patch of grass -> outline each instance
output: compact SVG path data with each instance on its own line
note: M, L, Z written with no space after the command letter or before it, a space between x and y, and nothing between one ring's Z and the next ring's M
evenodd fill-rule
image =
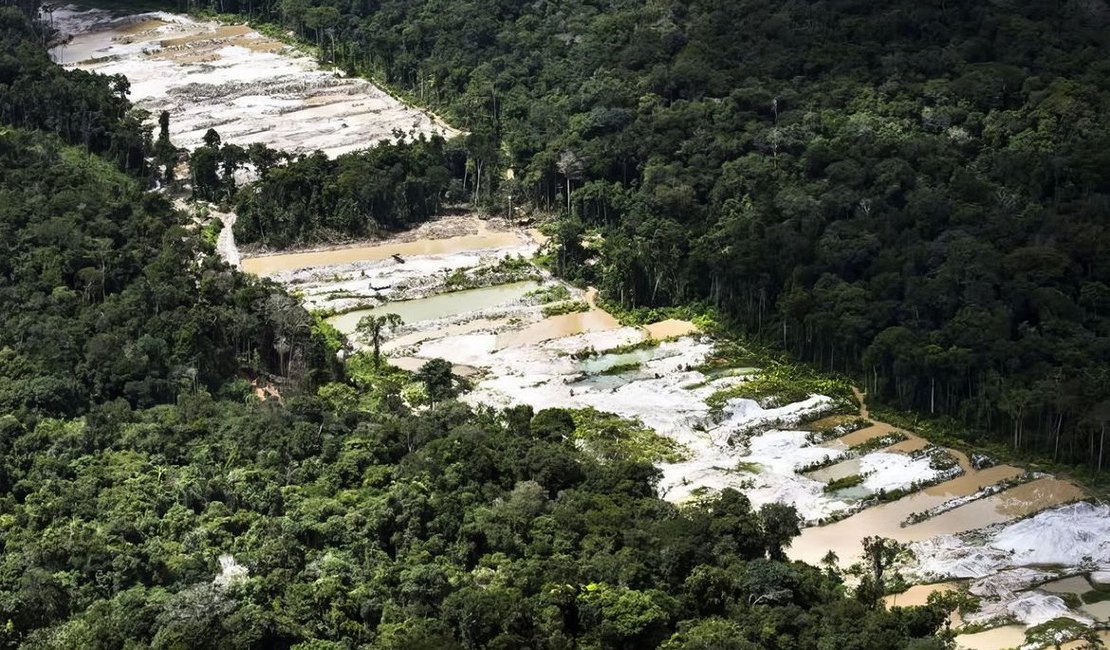
M530 280L539 280L540 276L537 269L527 260L519 256L513 257L509 256L501 259L495 264L489 266L471 267L463 267L452 270L446 275L445 282L446 292L452 292L486 287L501 284Z
M1106 585L1095 585L1094 589L1093 589L1084 593L1080 596L1084 604L1093 604L1110 600L1110 584Z
M622 325L631 326L641 326L669 319L674 319L691 321L703 332L710 332L719 330L721 326L719 317L715 309L705 303L679 306L657 307L627 307L608 299L603 296L598 297L598 306L614 316Z
M543 317L549 317L574 313L585 312L589 310L588 304L583 301L570 301L566 302L561 302L546 306L542 310Z
M930 456L930 467L935 470L943 472L951 470L959 466L958 460L951 454L939 447L932 447L922 451Z
M211 219L200 229L200 238L215 247L216 244L224 225L221 219Z
M570 299L571 295L568 287L562 284L548 285L529 292L525 294L524 298L534 304L545 304L564 301Z
M833 493L840 490L858 486L862 484L865 479L862 475L856 474L831 481L823 487L825 493Z
M331 292L325 295L325 298L329 300L346 299L353 299L370 298L366 296L353 291L343 290Z
M739 461L736 466L736 471L757 474L762 472L762 466L761 464L749 461Z
M637 370L643 365L639 362L632 362L630 363L618 364L601 371L597 374L602 375L618 375Z
M726 372L731 369L743 367L761 367L771 363L776 360L773 355L764 350L755 348L733 339L718 340L713 350L703 363L699 365L696 369L704 374L715 377L728 375L719 373Z
M782 430L790 428L792 421L788 418L773 418L775 419L761 420L743 427L738 428L731 433L728 438L727 444L731 446L740 446L745 445L753 438L772 430Z
M804 474L828 467L851 458L851 456L849 456L833 454L821 460L812 462L797 469L796 472L800 474Z
M572 414L576 427L574 435L576 441L586 449L604 460L622 459L655 463L662 462L678 462L688 457L689 451L672 439L659 434L636 419L624 418L615 414L602 412L592 408L574 409Z
M851 447L851 451L858 455L863 455L906 440L909 437L904 433L895 431L885 435L872 439Z
M757 376L751 380L722 389L712 394L706 401L711 408L721 409L729 399L744 398L755 400L764 408L775 408L804 400L813 395L819 394L831 397L846 408L850 408L852 398L851 385L846 379L823 376L801 366L786 364L776 364L766 368Z
M873 424L869 419L857 417L835 425L821 428L813 431L807 436L807 440L812 444L817 444L831 439L840 437L872 425Z
M614 354L625 354L637 351L658 347L662 340L656 339L644 339L642 340L622 345L607 349L596 353L597 355Z
M1072 593L1061 593L1057 594L1066 604L1069 608L1076 609L1080 608L1083 603L1079 595Z
M446 287L450 290L457 290L469 288L471 281L467 274L468 268L464 267L452 270L447 277L445 281Z
M515 256L506 256L500 259L495 265L488 267L479 270L479 273L510 273L515 272L534 273L536 270L532 262L520 254Z
M379 303L372 301L361 304L348 305L342 308L330 307L313 310L312 313L317 314L323 318L328 318L358 311L371 309L379 305ZM303 300L304 296L303 292L289 292L299 300Z
M599 355L598 351L592 347L586 347L572 352L569 356L574 359L579 361L595 357Z

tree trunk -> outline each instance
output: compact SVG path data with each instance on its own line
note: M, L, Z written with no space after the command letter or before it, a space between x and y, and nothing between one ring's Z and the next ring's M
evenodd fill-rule
M1099 449L1097 471L1101 473L1103 465L1103 457L1106 428L1106 424L1107 423L1103 422L1101 428Z
M1058 414L1055 428L1054 443L1054 462L1058 461L1060 437L1061 433L1063 414Z
M571 180L569 174L566 177L566 187L567 205L568 217L571 213L571 197L570 186Z

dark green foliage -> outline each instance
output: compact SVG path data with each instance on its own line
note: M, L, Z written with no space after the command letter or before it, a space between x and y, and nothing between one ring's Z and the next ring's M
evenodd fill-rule
M133 111L127 96L131 85L123 75L101 76L78 70L65 70L52 63L42 45L49 35L46 27L33 23L15 7L6 4L0 7L0 123L28 129L39 129L53 133L69 144L82 146L94 153L101 154L132 175L145 178L152 172L145 159L152 149L150 129L142 124L147 114ZM32 2L23 7L29 14L37 13L38 2Z
M138 185L101 160L62 146L55 138L18 131L0 132L0 275L0 412L76 415L91 405L123 398L133 406L150 406L205 387L213 390L242 369L303 378L317 363L323 348L311 333L307 316L296 302L263 282L235 272L223 265L196 233L186 231L164 197L142 193Z
M125 645L202 648L339 647L330 643L393 647L549 647L575 643L598 648L655 647L677 631L702 627L701 619L728 620L738 648L813 648L825 628L847 627L840 584L816 568L766 561L762 555L794 533L768 524L768 512L754 513L743 496L733 491L682 510L654 496L654 476L633 463L599 462L569 441L532 441L511 429L518 413L471 412L457 404L416 415L367 413L333 416L311 398L289 400L289 408L214 400L204 392L183 396L176 405L140 410L110 405L82 423L44 419L8 431L3 467L12 480L0 517L5 532L0 567L0 617L13 622L2 647L119 647ZM868 647L898 649L912 636L929 636L937 626L908 628L887 612L852 610L858 622L885 629ZM250 573L225 585L213 582L225 553ZM535 468L539 451L562 467L556 491Z
M434 135L430 140L422 138L412 142L381 143L374 148L344 155L332 161L320 152L289 161L286 165L269 168L259 181L241 190L234 202L240 218L235 226L237 241L280 248L301 244L378 234L381 230L404 228L437 214L452 177L446 166L443 139ZM256 159L262 152L253 152Z
M452 364L444 359L437 358L428 361L420 367L414 375L415 379L423 384L426 394L432 405L454 397L459 393L458 378L454 375Z

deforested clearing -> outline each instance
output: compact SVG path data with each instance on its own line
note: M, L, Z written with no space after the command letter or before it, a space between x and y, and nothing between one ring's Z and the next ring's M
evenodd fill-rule
M107 75L124 74L130 82L130 100L153 113L170 112L170 135L176 145L191 149L200 145L207 129L216 128L225 142L243 145L260 142L276 149L302 153L321 150L331 157L372 146L382 139L438 134L448 138L458 132L426 113L402 103L372 83L321 67L313 58L244 25L228 25L165 12L126 15L99 9L83 10L70 6L52 11L52 23L65 41L50 51L57 63Z

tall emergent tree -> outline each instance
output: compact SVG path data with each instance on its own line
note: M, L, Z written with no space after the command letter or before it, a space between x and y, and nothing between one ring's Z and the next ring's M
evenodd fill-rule
M356 333L369 341L372 347L373 360L375 367L380 367L381 363L380 347L387 330L400 326L404 322L398 314L392 313L386 313L379 315L368 315L360 319L356 327Z

